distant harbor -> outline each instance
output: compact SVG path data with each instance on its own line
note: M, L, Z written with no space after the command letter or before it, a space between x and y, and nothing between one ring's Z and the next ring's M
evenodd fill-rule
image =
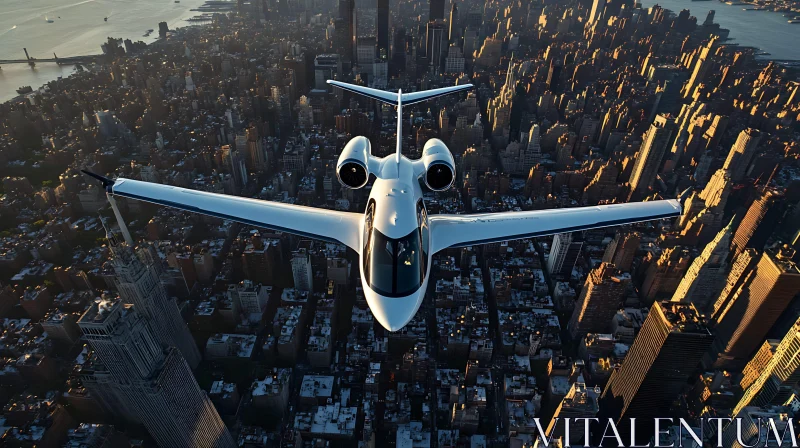
M190 10L204 5L206 0L180 0L179 4L170 0L147 0L125 1L113 0L79 1L31 0L1 0L0 7L0 60L16 60L25 58L23 48L27 48L31 58L35 58L36 64L34 70L27 64L0 65L0 102L9 100L19 95L17 89L21 86L30 86L35 90L50 81L69 76L80 69L74 64L56 65L53 54L64 60L77 55L94 55L100 52L100 47L109 36L138 41L152 42L158 38L158 32L146 32L162 21L166 21L171 29L194 24L185 20L199 14ZM90 64L81 62L82 67L89 68ZM55 2L63 5L54 9Z
M237 3L233 1L219 0L207 0L204 5L190 10L193 12L222 13L235 11Z
M658 5L676 14L683 9L689 9L692 16L697 17L701 23L711 9L715 11L714 21L730 32L729 38L743 47L751 47L756 49L757 57L781 61L800 61L800 52L797 47L797 42L800 42L800 27L793 23L787 23L788 20L794 20L800 13L786 11L781 14L754 14L750 11L743 11L742 8L758 6L736 0L721 2L675 0L645 0L641 2L645 8ZM789 14L785 18L782 14ZM727 40L726 45L731 43Z
M789 6L778 5L772 4L760 4L753 1L733 1L721 0L719 1L725 4L735 6L743 5L748 7L742 9L748 11L766 11L779 12L800 13L800 10L796 11ZM701 0L691 0L694 1L703 1Z

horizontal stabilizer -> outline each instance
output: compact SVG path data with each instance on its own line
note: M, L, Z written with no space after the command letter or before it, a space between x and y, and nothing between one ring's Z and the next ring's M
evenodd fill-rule
M398 93L390 92L346 83L332 80L327 80L328 84L374 99L378 101L396 106L398 105ZM402 94L401 100L403 105L410 105L430 99L454 93L466 91L473 88L473 84L462 84L464 85L453 86L430 90Z

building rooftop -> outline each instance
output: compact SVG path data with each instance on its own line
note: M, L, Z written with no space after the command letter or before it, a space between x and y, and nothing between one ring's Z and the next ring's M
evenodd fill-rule
M334 382L334 376L306 375L303 379L300 389L300 396L302 397L315 398L313 397L320 398L331 397L333 392Z

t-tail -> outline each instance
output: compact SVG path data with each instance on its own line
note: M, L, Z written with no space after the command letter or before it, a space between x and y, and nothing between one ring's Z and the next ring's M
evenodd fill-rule
M409 93L402 93L402 89L395 93L332 80L328 80L327 83L351 92L368 97L381 102L393 105L397 108L397 114L398 118L397 127L397 144L396 157L399 164L401 152L402 106L412 105L427 100L454 93L466 91L473 88L473 84L466 84L429 90Z

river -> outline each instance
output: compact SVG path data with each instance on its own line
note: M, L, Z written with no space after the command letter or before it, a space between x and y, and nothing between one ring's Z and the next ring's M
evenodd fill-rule
M657 4L676 13L684 9L689 9L692 15L698 18L698 24L702 24L706 17L709 10L715 10L715 17L714 22L730 30L730 37L734 42L744 46L756 47L763 51L770 53L769 59L785 60L800 60L800 49L797 44L800 40L800 24L788 24L788 18L781 13L769 11L744 11L743 8L752 6L748 5L728 5L715 0L705 1L675 0L642 0L642 6L647 8Z
M54 53L61 57L102 53L100 46L108 37L125 38L150 42L158 37L158 22L166 21L171 28L190 25L184 20L200 13L189 11L203 4L205 0L181 0L179 4L172 0L0 0L0 59L25 59L23 48L27 48L30 55L36 58L52 58ZM23 85L30 85L35 89L60 76L67 76L74 71L74 66L59 66L53 63L39 63L33 70L27 64L13 64L0 67L0 102L17 96L16 89ZM155 30L148 39L142 36L149 28Z
M204 0L183 0L179 3L169 0L0 0L0 59L24 59L23 48L27 48L32 57L49 58L54 52L60 57L101 53L100 46L109 36L149 41L155 40L159 21L166 21L171 28L188 25L185 19L197 14L188 10L204 4ZM767 11L743 11L743 6L729 5L716 1L662 0L643 0L643 7L649 7L658 4L677 13L682 9L688 9L702 22L710 9L716 10L715 22L730 30L730 37L742 45L757 47L769 53L773 59L800 59L800 49L796 46L800 39L800 24L789 24L783 14ZM36 88L60 76L67 76L75 70L73 66L60 67L53 63L40 63L33 69L24 64L5 65L0 70L0 102L17 96L16 89L24 84ZM141 36L149 29L157 30L148 39Z

